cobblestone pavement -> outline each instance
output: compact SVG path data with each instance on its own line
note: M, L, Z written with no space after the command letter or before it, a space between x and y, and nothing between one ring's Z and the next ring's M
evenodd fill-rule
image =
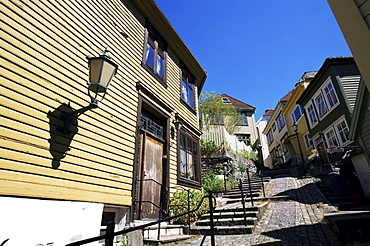
M359 241L346 243L341 242L323 219L323 213L333 211L334 208L328 205L326 199L316 187L313 182L313 178L280 177L271 180L267 186L266 191L266 196L272 196L276 195L280 196L284 195L293 196L295 200L275 201L270 202L267 209L256 226L253 234L237 235L215 235L215 245L220 246L261 245L285 245L289 246L294 245L330 245L334 246L341 245L370 245L369 242L363 242ZM200 245L203 237L199 237L194 239L182 242L178 246L193 245ZM211 245L210 237L207 237L203 245Z

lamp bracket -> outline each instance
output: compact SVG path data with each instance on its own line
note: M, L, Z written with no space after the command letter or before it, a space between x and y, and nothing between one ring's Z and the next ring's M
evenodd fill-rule
M58 130L63 134L69 134L72 132L68 129L74 121L82 114L91 109L99 107L98 106L98 102L95 98L89 105L69 113L63 113L59 116L64 120L64 124L63 127L57 127L57 131Z

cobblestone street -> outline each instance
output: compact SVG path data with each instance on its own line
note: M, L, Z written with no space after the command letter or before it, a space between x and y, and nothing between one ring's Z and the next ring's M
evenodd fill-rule
M289 196L295 198L286 200L270 202L267 209L256 226L253 234L237 235L215 235L215 241L217 246L257 245L332 245L370 245L370 241L356 241L344 243L340 241L328 225L323 219L323 213L335 210L335 208L325 204L326 199L316 187L312 178L280 177L271 180L267 186L266 193L267 196ZM190 245L201 245L202 237L180 243L181 246ZM204 245L211 245L210 236L205 241Z

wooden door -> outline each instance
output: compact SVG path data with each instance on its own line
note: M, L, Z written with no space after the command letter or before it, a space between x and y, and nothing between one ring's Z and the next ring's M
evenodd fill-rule
M161 192L162 188L161 186L163 179L163 143L149 136L145 133L142 133L140 137L141 143L141 155L139 167L141 168L139 177L140 181L139 208L139 219L152 218L157 218L160 211L158 207L162 206L161 205Z

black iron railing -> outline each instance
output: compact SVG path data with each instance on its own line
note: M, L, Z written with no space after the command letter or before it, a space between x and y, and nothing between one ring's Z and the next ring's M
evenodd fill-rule
M137 197L136 196L134 197L133 206L134 204L133 208L135 212L137 208L136 207L137 203L141 204L142 203L148 203L157 208L158 210L158 220L159 220L165 216L169 215L168 214L168 211L164 208L159 205L154 203L151 201L142 201L144 200L137 201ZM145 179L141 180L136 180L135 183L137 188L137 182L141 182L141 186L142 186L142 182L153 182L158 185L162 188L167 192L168 192L168 187L165 186L157 181L153 179ZM157 240L160 240L160 224L158 224L158 229ZM161 192L162 194L162 191Z
M196 208L192 210L176 215L155 221L138 226L114 232L114 221L108 223L107 228L106 234L87 239L74 242L66 245L67 246L78 246L93 242L100 240L105 240L105 246L113 246L113 241L114 237L120 235L147 228L147 227L178 218L179 217L198 211L202 204L205 198L209 198L210 208L210 222L211 242L211 246L215 246L214 233L215 228L213 221L213 211L215 208L212 201L215 199L211 193L207 194L209 195L203 197ZM204 237L208 234L206 233Z

